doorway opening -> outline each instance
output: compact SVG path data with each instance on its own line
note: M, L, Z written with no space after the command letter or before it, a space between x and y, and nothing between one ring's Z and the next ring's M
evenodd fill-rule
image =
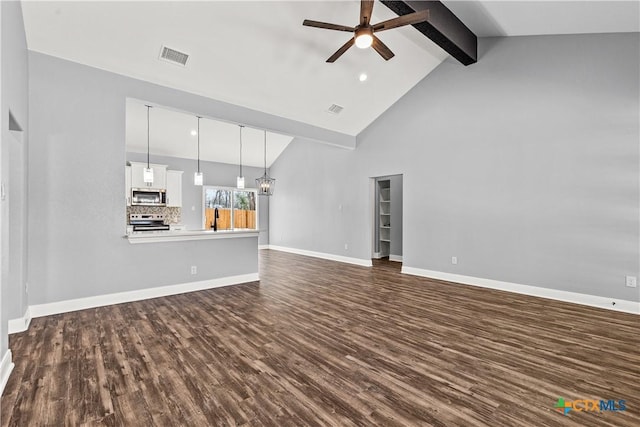
M9 167L2 174L1 192L2 210L1 215L2 251L2 299L6 298L12 302L4 314L4 318L13 319L23 318L27 307L27 183L27 148L23 128L9 110L9 131L6 143L8 162L4 164Z
M370 182L371 188L372 227L371 259L376 260L398 262L402 263L403 257L403 174L372 177ZM374 265L381 264L374 261Z

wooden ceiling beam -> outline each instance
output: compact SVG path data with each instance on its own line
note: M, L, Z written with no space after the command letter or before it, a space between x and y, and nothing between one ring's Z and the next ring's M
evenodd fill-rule
M464 65L469 65L477 62L477 36L440 1L398 1L380 0L383 4L400 16L423 10L428 9L430 16L429 20L424 22L412 25L419 31Z

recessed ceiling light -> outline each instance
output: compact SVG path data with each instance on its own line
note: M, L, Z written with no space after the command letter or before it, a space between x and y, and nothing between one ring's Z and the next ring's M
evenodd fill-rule
M368 77L366 73L361 73L359 76L359 81L363 82L367 80Z
M195 130L191 130L190 134L192 135L190 136L197 136L197 131Z

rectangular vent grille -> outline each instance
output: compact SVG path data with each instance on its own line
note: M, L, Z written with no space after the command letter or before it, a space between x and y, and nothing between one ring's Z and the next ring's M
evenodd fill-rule
M336 104L332 104L328 109L327 111L334 114L339 114L345 108L341 106Z
M188 59L189 55L170 48L163 45L161 53L160 59L173 63L185 66Z

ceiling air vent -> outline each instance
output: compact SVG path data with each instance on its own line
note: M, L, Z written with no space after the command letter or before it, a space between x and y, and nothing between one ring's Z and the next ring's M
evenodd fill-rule
M327 111L330 113L335 114L339 114L345 108L341 106L336 104L332 104L328 109Z
M161 54L160 55L160 59L169 62L180 65L185 66L189 56L188 54L172 49L166 46L162 46Z

